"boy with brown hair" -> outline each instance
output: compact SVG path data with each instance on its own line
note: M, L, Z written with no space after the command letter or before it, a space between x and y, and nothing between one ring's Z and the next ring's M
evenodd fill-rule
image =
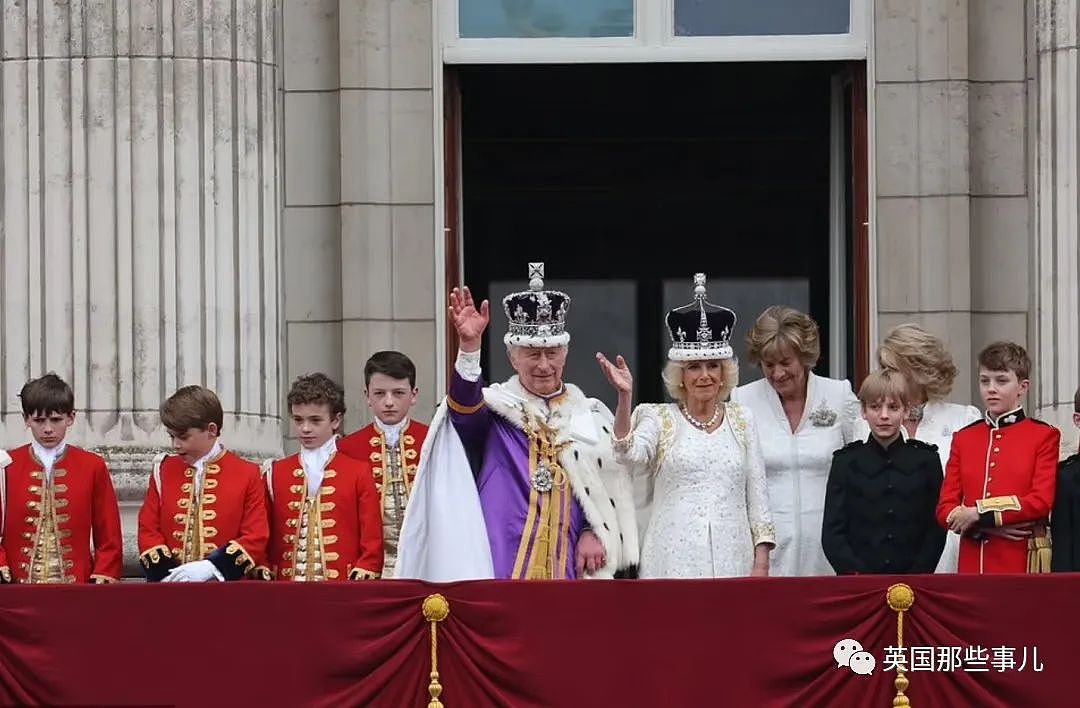
M835 452L828 480L823 518L822 545L827 558L837 574L894 574L934 572L944 547L946 533L937 525L934 515L943 477L936 446L903 436L902 424L909 410L907 382L897 373L877 371L865 379L858 393L864 417L871 430L868 440L854 442Z
M145 575L150 582L199 582L212 580L231 581L253 576L256 566L264 562L268 533L267 513L258 465L242 459L223 447L219 439L223 428L223 410L216 393L204 387L194 385L181 388L163 403L160 410L161 420L170 437L175 454L158 456L139 515L138 546Z
M411 419L410 412L417 400L416 371L414 363L403 353L396 351L379 351L370 357L365 366L365 391L367 402L375 417L371 424L339 440L336 449L352 458L370 462L377 490L380 494L384 542L384 566L382 572L385 577L392 576L397 554L397 544L406 505L410 496L428 426Z
M103 457L65 442L66 433L75 421L74 394L70 386L53 372L24 384L19 395L25 422L32 435L31 442L7 453L0 449L0 583L111 583L119 581L122 570L122 535L118 505L108 469Z
M321 372L299 377L291 387L287 399L294 430L301 444L301 452L282 459L264 463L263 474L270 512L269 574L276 579L296 581L355 580L379 579L383 566L383 540L379 498L369 463L337 453L336 436L345 412L344 389Z
M986 407L985 418L955 432L937 511L940 525L961 535L958 573L1006 573L1049 572L1051 564L1047 522L1054 501L1060 433L1055 427L1025 415L1022 400L1030 385L1031 360L1023 347L1011 342L994 342L979 353L979 390Z
M1057 475L1054 505L1050 519L1052 542L1052 572L1080 572L1080 455L1074 453L1059 464ZM1075 426L1080 429L1080 388L1074 393L1074 410L1072 419Z

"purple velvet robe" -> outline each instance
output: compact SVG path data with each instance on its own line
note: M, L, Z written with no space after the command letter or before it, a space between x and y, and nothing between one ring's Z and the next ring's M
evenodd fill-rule
M529 439L524 432L483 405L470 414L457 412L451 407L450 418L472 464L491 548L495 579L522 579L534 552L538 525L534 523L526 546L522 568L516 576L514 571L530 511ZM560 510L552 510L552 526L559 529L558 537L568 536L565 578L576 578L575 557L577 542L584 520L582 509L567 485L566 493L570 494L569 513L564 516ZM483 379L473 382L465 380L456 370L452 374L449 396L459 409L475 409L483 400Z

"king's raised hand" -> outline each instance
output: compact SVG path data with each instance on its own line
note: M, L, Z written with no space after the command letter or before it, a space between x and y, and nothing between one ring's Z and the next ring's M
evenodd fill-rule
M449 315L458 335L461 350L467 352L474 352L480 350L482 337L490 320L489 303L485 299L477 309L468 286L453 289L450 294Z

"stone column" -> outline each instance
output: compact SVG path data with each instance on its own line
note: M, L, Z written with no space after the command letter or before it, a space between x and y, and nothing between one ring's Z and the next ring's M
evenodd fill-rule
M1036 230L1035 267L1036 277L1035 335L1038 345L1036 387L1031 396L1039 416L1059 426L1063 434L1063 448L1076 453L1077 434L1071 420L1074 393L1080 381L1080 286L1077 205L1080 201L1078 165L1080 161L1080 111L1078 105L1080 70L1077 45L1080 32L1080 4L1075 0L1039 0L1036 6L1035 30L1036 42L1034 156L1037 211L1034 215Z
M40 0L3 3L0 63L0 163L2 186L2 300L0 304L0 397L4 446L26 441L17 394L25 380L54 370L74 386L79 413L70 440L104 454L110 464L122 507L128 568L134 556L135 513L143 496L152 456L169 443L156 412L162 400L179 386L198 382L217 390L225 408L224 443L245 456L262 459L280 452L278 199L276 186L275 7L273 0Z

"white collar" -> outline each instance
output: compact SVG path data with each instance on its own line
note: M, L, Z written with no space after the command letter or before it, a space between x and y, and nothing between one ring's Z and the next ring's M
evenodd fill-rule
M403 418L398 424L389 424L382 422L377 416L374 421L376 427L382 434L389 445L396 445L402 432L408 425L410 421L408 417Z
M207 462L214 459L221 454L223 448L220 442L217 440L208 452L197 460L191 466L196 469L197 474L201 475Z
M328 441L318 448L312 449L301 448L300 453L301 463L309 475L315 470L322 471L330 459L336 451L336 438L332 436Z
M31 440L31 444L34 454L42 464L48 476L51 476L53 466L66 449L66 441L62 440L59 444L51 448L47 448L43 446L35 440Z

